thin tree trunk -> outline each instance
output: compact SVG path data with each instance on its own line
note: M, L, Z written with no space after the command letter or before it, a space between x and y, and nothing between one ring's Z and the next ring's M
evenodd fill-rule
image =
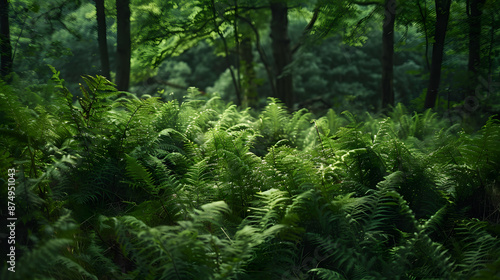
M129 0L116 0L117 18L117 59L116 82L118 90L127 91L129 87L130 73L131 44L130 29L130 13Z
M244 36L240 42L241 60L241 64L243 75L243 81L242 85L243 93L243 107L255 107L258 101L258 97L256 79L256 73L254 68L252 47L251 42L252 44L251 38L247 35L242 35Z
M492 80L493 68L493 61L492 57L493 47L495 44L495 37L496 25L495 14L492 13L491 16L490 33L490 37L488 53L488 81L489 83L488 88L490 88L490 84Z
M394 45L394 33L395 15L395 11L396 5L395 0L385 0L385 15L383 24L382 45L383 50L382 51L382 109L386 109L390 106L394 106L393 76L394 76L393 69Z
M222 41L224 46L225 56L227 62L228 68L230 72L233 83L234 88L235 88L237 103L236 105L239 106L242 104L240 88L239 77L235 74L233 69L231 66L230 56L228 44L226 39L217 22L217 18L218 16L214 0L211 1L212 7L213 19L214 27L215 29ZM235 36L238 36L236 32ZM236 59L239 60L239 58ZM237 56L239 55L238 53Z
M417 0L417 4L419 8L419 12L422 20L425 39L425 59L427 71L431 70L430 69L429 57L428 56L429 40L427 24L427 7L426 0L424 0L424 8L423 10L420 4L420 0ZM424 12L425 9L425 14Z
M276 88L274 79L269 61L265 52L261 45L259 32L253 23L248 19L244 17L239 16L239 20L240 19L246 23L252 30L255 36L255 47L259 55L259 57L266 71L266 72L270 86L272 96L276 96Z
M110 73L110 69L108 49L107 42L107 33L106 18L104 6L104 0L95 0L97 19L98 42L101 64L101 74L107 78L107 79L111 79Z
M287 73L285 69L292 61L292 56L290 44L290 40L288 36L288 21L287 16L288 8L286 2L276 2L272 1L270 6L271 8L271 31L272 47L275 64L276 93L276 97L280 99L288 108L292 108L294 103L293 96L293 82L291 73Z
M468 4L470 13L468 13L469 27L469 47L468 70L475 75L478 73L480 65L480 51L481 31L481 27L482 5L484 4L484 0L470 0Z
M10 74L12 70L13 61L12 60L12 48L10 40L9 10L9 0L0 0L0 53L1 51L0 58L1 59L0 72L1 76L4 77Z
M441 75L441 68L443 59L445 38L447 30L449 15L450 10L451 0L435 0L436 12L436 18L434 40L432 57L430 78L425 101L424 108L434 108L438 94L439 87Z
M237 80L236 82L237 88L238 86L237 91L240 95L239 99L238 97L238 102L239 102L238 106L242 105L242 100L245 96L241 97L242 90L241 79L241 58L240 43L239 39L240 35L239 31L238 20L239 15L238 10L239 9L238 4L238 0L234 0L234 9L235 13L233 22L234 36L234 38L236 55L236 76Z

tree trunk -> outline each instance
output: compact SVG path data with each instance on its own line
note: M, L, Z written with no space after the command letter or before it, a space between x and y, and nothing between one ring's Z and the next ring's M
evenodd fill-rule
M129 87L130 73L131 44L130 29L130 13L129 0L116 0L117 18L117 62L116 79L117 89L123 91L127 91Z
M9 0L0 0L0 53L1 51L0 58L1 59L0 72L1 76L4 77L10 74L12 70L13 61L12 60L12 48L10 40L9 10Z
M290 44L290 40L288 36L288 23L287 14L288 8L286 2L276 2L272 1L270 6L271 8L271 32L270 36L272 40L272 47L275 63L276 97L280 99L288 108L292 108L294 103L293 96L293 82L291 73L284 70L292 61L292 56Z
M445 39L448 23L451 1L452 0L435 0L436 12L436 18L434 40L432 57L430 78L425 101L425 108L434 108L438 94L438 91L440 82L442 61L443 61L443 54Z
M243 37L240 42L241 62L243 77L242 90L243 88L243 107L255 107L258 102L258 97L256 79L256 74L253 61L252 43L251 39L247 34L249 33L242 33Z
M266 72L269 81L271 94L272 96L276 96L276 90L275 83L270 64L264 50L263 49L260 42L260 37L259 32L253 23L248 19L240 16L239 19L243 21L250 27L253 32L255 36L255 48L257 51L259 55L260 60L262 63Z
M394 35L395 13L396 4L395 0L385 0L385 15L383 24L382 43L382 109L384 110L390 106L394 106L393 71L394 43Z
M219 36L223 43L225 54L225 58L227 62L228 69L231 75L232 80L236 95L236 105L239 106L242 104L241 95L240 89L241 89L240 79L239 72L239 67L237 66L237 72L235 75L230 58L230 53L227 41L224 35L224 32L220 29L220 25L216 22L218 17L223 17L217 10L215 3L215 0L212 0L211 3L213 18L214 27ZM238 33L237 29L236 18L235 20L234 27L236 46L239 47L237 41L238 43ZM239 65L239 55L238 50L236 54L237 60L236 64Z
M424 7L423 9L420 4L420 0L417 0L417 4L419 9L419 13L421 17L425 39L425 56L426 70L429 71L430 69L430 65L428 57L429 40L427 24L426 25L428 15L427 10L427 4L426 0L423 1Z
M469 26L469 48L468 71L476 75L479 70L480 64L480 51L481 31L481 27L482 5L484 4L484 0L469 0L468 14Z
M98 42L101 64L101 74L107 78L107 79L111 79L110 73L109 56L108 52L107 39L107 35L106 33L107 29L106 22L106 18L104 6L104 0L95 0L97 19Z

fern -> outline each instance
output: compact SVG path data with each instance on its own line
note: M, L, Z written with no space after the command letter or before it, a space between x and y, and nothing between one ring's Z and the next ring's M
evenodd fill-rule
M312 163L311 156L305 153L301 153L288 146L283 146L281 147L272 147L265 158L266 165L263 167L268 169L267 173L269 174L265 183L281 190L286 190L291 195L299 193L311 187L319 186L319 179L315 173L315 168Z
M144 188L147 190L151 190L153 194L157 194L157 190L154 190L155 186L153 181L152 174L145 169L136 159L126 154L127 168L128 173L134 181L131 186L143 184Z
M457 226L458 235L462 244L462 252L460 252L460 263L457 265L463 278L470 278L479 271L487 267L485 265L492 263L500 257L500 244L497 238L494 237L487 232L485 223L474 220L468 222L463 221Z
M217 95L201 94L192 87L182 103L175 101L165 103L158 98L139 99L135 95L116 91L113 84L101 77L85 76L77 102L54 68L53 84L44 86L45 94L53 94L57 104L35 103L42 96L19 97L21 90L14 86L0 85L0 131L0 166L18 165L16 211L28 213L19 218L19 229L31 228L30 238L19 239L19 266L23 268L15 279L260 279L492 279L498 274L499 242L494 222L498 222L498 176L500 125L492 117L478 133L457 132L458 126L446 127L434 112L410 113L403 105L397 105L388 117L364 116L365 120L348 112L338 115L332 110L316 120L306 109L291 113L276 99L270 98L261 113L227 104ZM1 278L11 277L4 267Z
M310 270L310 272L312 272L316 273L317 276L318 274L319 279L326 280L342 280L347 278L343 277L340 273L327 269L323 268L315 268Z
M237 233L233 239L221 239L215 234L222 231L216 229L222 226L220 216L229 211L226 204L221 202L216 202L209 204L203 205L200 210L195 210L191 215L191 220L180 222L178 226L150 228L140 221L132 217L123 217L119 219L112 219L117 236L124 249L125 253L131 257L138 266L133 274L142 278L167 279L205 279L213 273L217 279L228 279L241 272L239 263L245 260L250 255L244 252L251 243L246 242L251 235L247 235L244 230ZM234 245L230 249L230 241Z
M294 255L296 251L292 242L299 240L302 229L297 227L295 214L293 208L297 208L297 204L292 204L292 199L288 196L286 192L273 189L257 194L258 201L255 202L254 207L250 208L251 214L240 224L240 230L236 233L237 237L242 231L251 233L252 247L252 252L259 257L253 259L248 265L250 270L255 270L255 272L249 274L250 278L256 278L260 277L273 278L279 277L289 269L293 264ZM297 200L306 199L305 195Z
M393 279L398 276L402 277L407 273L420 277L441 277L446 278L452 275L453 265L446 256L446 251L443 246L432 242L426 233L421 229L406 202L397 192L397 187L404 179L403 174L399 172L387 177L385 181L378 184L378 189L363 197L357 198L346 197L344 202L332 202L329 207L320 200L311 200L314 204L306 207L308 211L317 216L308 216L307 220L318 220L318 226L311 227L306 235L306 241L316 245L319 250L314 250L315 262L321 263L321 269L314 269L309 272L320 272L326 278L328 274L337 275L350 279ZM429 262L420 262L429 256L439 256Z
M36 246L28 250L23 250L22 258L16 263L16 273L9 273L5 279L43 279L62 279L75 278L98 279L96 275L84 268L76 255L76 241L71 239L76 232L76 225L72 219L70 212L62 210L62 214L55 222L45 225L44 233L40 234L40 239L36 241Z

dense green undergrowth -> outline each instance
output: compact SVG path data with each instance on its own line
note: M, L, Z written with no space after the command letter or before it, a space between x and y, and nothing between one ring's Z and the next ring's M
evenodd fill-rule
M163 102L157 98L139 99L131 94L117 92L110 82L101 77L85 77L77 103L55 71L52 87L19 90L7 85L1 85L0 170L16 167L16 273L11 273L3 263L1 279L500 279L500 208L499 162L500 158L500 123L492 118L475 134L467 134L457 125L450 125L432 112L410 113L400 104L387 117L355 116L347 112L338 115L332 110L319 119L304 109L291 113L276 99L270 99L263 111L242 110L224 102L216 95L202 94L191 88L182 102ZM7 187L2 187L2 204L7 201ZM2 254L8 250L4 241ZM0 209L6 215L6 205Z

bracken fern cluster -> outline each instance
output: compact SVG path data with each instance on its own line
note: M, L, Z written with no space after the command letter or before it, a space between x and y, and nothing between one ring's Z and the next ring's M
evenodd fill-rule
M15 164L17 171L16 213L22 213L17 225L18 232L16 273L10 273L5 265L1 273L1 279L498 279L500 275L500 243L499 239L500 203L500 123L492 117L478 133L467 134L457 126L449 126L431 111L410 114L401 104L385 117L363 116L363 120L348 112L338 114L332 110L319 119L304 109L290 113L278 99L270 98L262 111L243 110L224 102L216 95L201 94L194 88L189 89L183 101L164 102L157 98L140 99L129 93L119 92L106 78L85 76L77 97L67 90L57 71L53 69L51 101L33 106L15 86L1 85L0 101L0 166L4 171ZM34 99L43 99L33 91Z

